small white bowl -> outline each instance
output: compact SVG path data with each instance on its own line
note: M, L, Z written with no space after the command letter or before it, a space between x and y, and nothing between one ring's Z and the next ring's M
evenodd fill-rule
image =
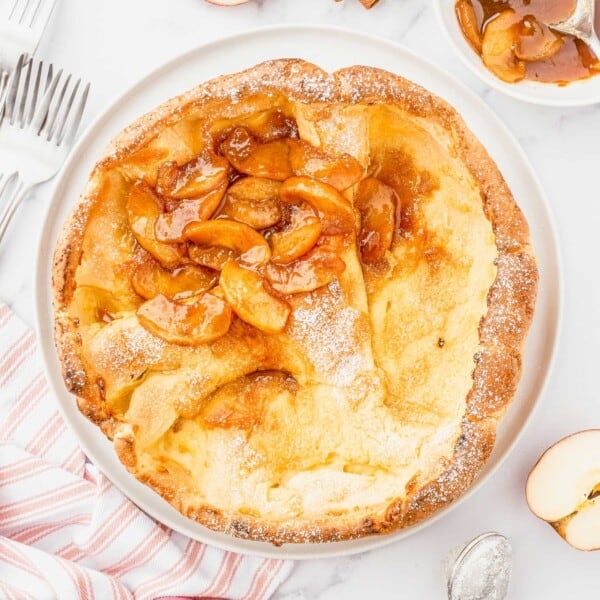
M486 68L481 59L466 41L459 24L455 12L455 0L434 0L437 17L451 44L462 61L486 84L508 95L523 101L537 104L553 106L580 106L600 103L600 74L590 78L573 82L563 86L549 83L542 83L526 80L515 83L506 83L496 77Z

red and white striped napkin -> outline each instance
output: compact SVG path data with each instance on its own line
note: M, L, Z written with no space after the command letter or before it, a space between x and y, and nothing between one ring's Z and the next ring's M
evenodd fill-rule
M269 598L292 569L292 562L239 555L210 547L179 534L154 521L123 496L86 458L55 408L37 351L35 335L5 304L0 303L0 599L126 599L147 600L172 596L255 600Z

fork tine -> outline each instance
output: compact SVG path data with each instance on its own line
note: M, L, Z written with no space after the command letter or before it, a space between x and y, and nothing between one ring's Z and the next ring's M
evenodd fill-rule
M57 125L57 129L53 137L57 144L60 144L60 141L64 138L63 132L65 131L65 127L68 120L69 114L77 94L79 88L81 83L81 79L79 79L74 86L64 111L64 117L62 120L62 122Z
M57 142L60 146L64 142L68 148L71 146L75 138L85 109L90 89L90 83L87 83L82 93L75 111L73 119L65 135L59 138Z
M15 1L10 11L8 17L8 21L13 20L15 13L19 3L19 0L15 0Z
M29 111L26 118L26 123L29 124L32 122L36 107L39 95L41 79L44 63L42 62L37 62L37 67L33 90L29 107Z
M55 5L55 0L14 0L10 8L6 10L5 14L8 14L8 20L27 28L32 29L36 28L43 29L48 21Z
M36 111L32 125L34 132L38 135L41 133L42 129L46 124L51 102L62 75L62 68L53 79L44 94L41 104Z
M55 7L56 0L38 0L37 4L33 10L29 25L30 28L41 28L42 30L49 21Z
M44 133L48 141L50 140L56 126L60 126L62 124L62 120L57 121L62 112L62 104L69 84L72 76L69 74L63 84L56 103L54 105L49 113L47 122L46 123L40 134ZM66 118L62 114L61 119Z
M20 100L16 119L17 123L21 123L21 128L26 124L24 119L26 112L26 106L30 100L29 95L29 89L31 76L32 66L32 61L30 60L25 68L26 70L25 76L25 80L21 92L21 96Z
M17 64L12 74L5 106L6 108L6 117L10 119L10 123L14 125L15 109L22 70L25 58L25 55L20 55Z
M43 3L43 0L38 0L37 4L33 10L33 14L32 15L29 23L29 27L33 27L39 13L40 13L40 9Z
M45 92L48 89L50 85L53 80L53 64L49 64L48 72L46 78L46 83L44 89Z
M22 24L23 24L24 19L30 4L30 0L25 0L25 3L19 19L19 23Z

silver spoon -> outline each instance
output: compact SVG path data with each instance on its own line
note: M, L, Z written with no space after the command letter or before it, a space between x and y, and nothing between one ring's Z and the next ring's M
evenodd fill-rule
M600 42L594 28L595 4L595 0L577 0L575 8L569 17L564 21L551 25L552 28L560 32L571 35L583 41L590 49L599 61L600 59Z
M447 573L448 600L504 600L507 595L512 566L512 548L510 542L503 535L493 532L488 532L477 537L467 544L460 552L451 565Z

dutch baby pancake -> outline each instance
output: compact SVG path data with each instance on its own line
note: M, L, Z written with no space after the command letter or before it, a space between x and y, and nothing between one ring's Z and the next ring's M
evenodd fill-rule
M526 222L494 162L451 106L422 88L392 73L368 67L351 67L329 74L311 63L288 59L266 62L241 73L219 77L161 105L119 134L100 158L60 237L54 260L55 339L67 388L76 396L80 410L103 430L126 468L186 516L214 530L271 543L332 541L388 532L422 521L460 496L476 478L493 447L496 428L517 388L526 335L533 315L538 274Z

